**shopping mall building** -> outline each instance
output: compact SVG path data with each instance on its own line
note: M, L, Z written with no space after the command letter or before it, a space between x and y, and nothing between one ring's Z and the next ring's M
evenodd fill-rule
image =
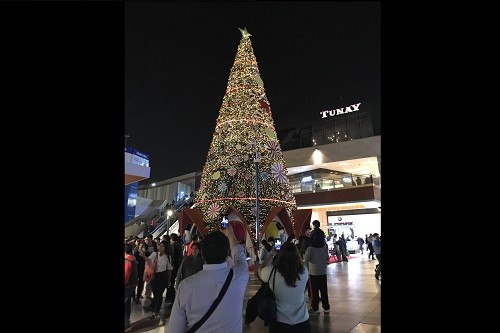
M363 237L367 234L376 232L381 234L381 140L379 120L380 100L353 100L348 102L339 102L336 106L326 110L314 110L301 115L274 120L275 127L288 171L287 175L299 209L312 209L311 221L316 219L321 222L321 228L331 234L342 234L353 239L358 236ZM133 157L133 149L127 148L130 154L126 158L126 188L125 193L126 227L132 217L130 211L135 209L134 217L145 216L145 212L155 216L171 203L178 205L184 201L191 201L190 196L195 195L200 183L202 171L196 171L180 176L152 184L138 185L138 178L143 184L149 176L149 164L145 164L144 155ZM142 164L146 167L137 179L127 174L132 168L127 168L128 163Z

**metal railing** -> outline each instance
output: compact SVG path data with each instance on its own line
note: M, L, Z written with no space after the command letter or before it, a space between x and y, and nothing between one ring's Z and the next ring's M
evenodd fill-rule
M350 188L358 186L372 185L381 186L380 177L375 177L371 174L358 175L352 174L344 174L343 176L331 177L312 178L306 181L302 180L294 180L290 181L290 186L293 193L310 193L333 190L335 189Z

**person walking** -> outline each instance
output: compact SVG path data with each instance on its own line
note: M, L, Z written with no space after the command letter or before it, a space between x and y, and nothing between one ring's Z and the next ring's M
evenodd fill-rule
M141 255L146 261L156 262L156 269L154 277L150 282L153 294L151 309L154 313L147 319L153 320L160 319L160 312L163 301L163 294L169 285L174 283L171 275L172 269L171 259L165 250L170 247L170 243L164 240L158 244L159 252L154 252L147 258L143 252Z
M137 261L136 260L133 254L133 245L129 243L125 243L124 247L125 257L124 271L125 273L125 329L131 326L130 325L131 303L135 290L138 281L131 281L133 274L132 275L134 265L138 264L133 262ZM137 280L137 271L135 277Z
M332 237L332 242L334 249L335 255L337 259L336 263L337 262L338 263L342 261L342 257L341 255L340 248L337 236L337 234L333 234Z
M339 250L341 254L342 261L346 261L347 262L348 260L347 255L348 257L347 242L344 237L344 234L342 234L337 241L336 244L339 245Z
M145 268L145 260L140 256L141 248L144 248L144 241L141 239L137 239L135 242L135 246L133 250L133 254L136 260L137 260L138 274L138 279L137 290L135 294L134 300L136 304L140 304L140 299L144 298L143 297L142 294L144 290L144 287L145 283L143 279L144 272Z
M144 238L144 254L147 258L148 257L154 252L158 252L157 243L153 241L153 235L149 234ZM143 306L144 308L148 308L150 307L152 303L151 301L152 297L151 298L152 292L152 285L150 280L149 282L145 282L144 286L145 300Z
M175 233L170 234L171 239L170 242L173 253L172 254L172 264L173 268L172 273L172 279L176 278L179 268L183 260L182 246L180 242L179 236ZM167 290L166 298L165 301L166 305L172 304L175 298L176 291L174 287L174 283L172 283Z
M381 244L380 237L378 233L374 233L373 236L372 244L376 258L378 262L376 266L375 273L375 277L378 281L381 274Z
M368 234L370 235L366 235L366 237L365 241L367 245L369 253L368 254L368 259L372 259L375 260L373 244L372 245L373 237L372 233Z
M362 237L358 237L357 239L358 247L360 251L360 252L363 256L363 246L365 242L363 238Z

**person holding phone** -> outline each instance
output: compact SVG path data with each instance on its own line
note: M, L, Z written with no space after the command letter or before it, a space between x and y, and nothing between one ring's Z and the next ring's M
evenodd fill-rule
M207 333L232 332L242 332L243 326L243 319L241 313L244 298L249 279L249 273L245 250L239 243L234 233L232 226L228 223L226 228L211 232L204 237L201 254L205 261L203 269L195 274L184 279L179 283L177 291L166 332L173 333L184 333L203 317L219 294L230 271L226 260L230 249L231 259L234 263L232 279L224 296L216 309L202 325L199 330Z
M306 304L304 292L309 274L307 266L303 263L298 248L290 242L286 242L281 247L279 252L273 249L268 257L261 264L258 269L259 276L262 281L270 281L270 288L274 291L277 308L277 317L275 322L269 324L269 333L281 332L294 333L311 333L310 319ZM274 267L275 269L272 276L270 275ZM273 275L276 274L275 280Z

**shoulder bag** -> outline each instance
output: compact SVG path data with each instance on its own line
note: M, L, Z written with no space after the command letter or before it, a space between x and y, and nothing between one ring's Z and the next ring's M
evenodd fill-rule
M263 322L271 323L276 321L277 312L277 308L276 303L274 292L270 288L270 281L269 283L274 270L273 284L273 288L275 288L275 283L276 271L274 266L269 277L268 282L264 283L261 287L261 289L264 288L263 294L258 301L257 308L257 316L261 319L265 321Z
M218 296L213 303L205 315L194 325L185 333L192 333L199 329L203 324L210 316L216 308L222 299L227 290L232 278L233 274L233 269L231 268L229 273L223 286Z
M145 268L143 276L143 281L148 282L149 282L154 279L156 271L157 261L159 255L157 251L156 256L154 262L153 262L148 258L146 258L145 263Z

